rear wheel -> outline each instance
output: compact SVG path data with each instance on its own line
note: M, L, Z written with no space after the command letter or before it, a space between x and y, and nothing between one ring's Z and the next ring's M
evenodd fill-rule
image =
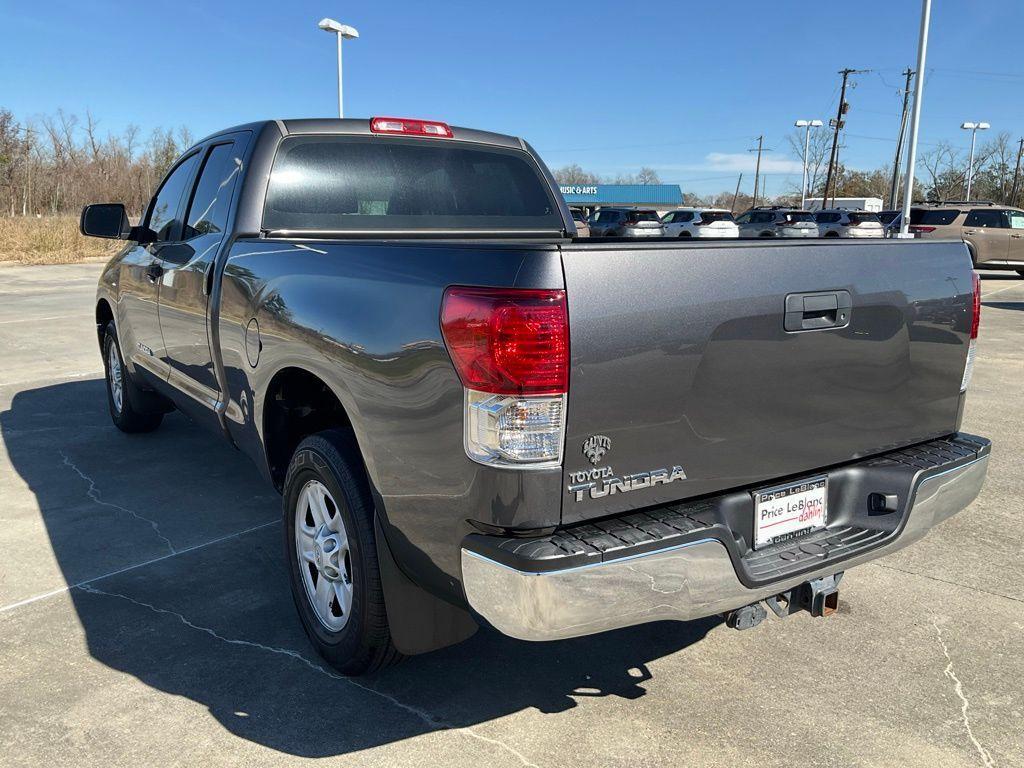
M760 233L760 237L765 238L770 238L775 236L772 232L764 231Z
M1017 272L1020 276L1024 277L1024 269L1020 270L1017 270Z
M402 659L391 640L376 551L373 504L361 470L361 463L351 440L341 430L327 430L305 439L296 449L286 474L283 498L285 541L293 599L307 635L319 654L344 675L359 675L379 670Z
M113 323L108 323L104 333L103 353L108 406L112 421L122 431L128 433L140 433L154 431L162 423L163 412L143 412L134 407L141 399L138 388L132 381L124 363Z
M691 233L685 230L683 230L679 233L678 237L683 238L688 238L692 237Z

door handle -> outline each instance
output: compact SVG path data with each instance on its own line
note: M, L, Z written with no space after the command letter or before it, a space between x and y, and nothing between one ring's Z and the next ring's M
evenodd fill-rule
M980 234L978 231L974 230L966 230L965 229L964 234L969 235L975 235Z
M1020 234L1011 234L1010 237L1014 239L1018 239L1022 238L1022 235Z
M849 324L852 311L852 298L847 290L792 294L788 295L785 300L784 327L786 331L810 331L844 327Z
M160 264L154 263L147 267L145 271L146 278L151 282L155 283L162 277L164 270Z

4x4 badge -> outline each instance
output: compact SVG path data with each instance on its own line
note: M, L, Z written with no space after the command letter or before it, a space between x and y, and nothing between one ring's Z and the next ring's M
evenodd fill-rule
M603 435L593 435L586 440L583 444L582 449L583 454L596 466L610 449L611 445L611 439Z

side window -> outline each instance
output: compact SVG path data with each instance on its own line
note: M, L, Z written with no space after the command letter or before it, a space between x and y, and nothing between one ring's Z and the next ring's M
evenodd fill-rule
M193 237L214 233L222 233L225 229L231 197L240 168L240 164L235 156L233 143L215 145L210 149L202 168L186 217L182 239L187 240Z
M166 180L155 197L151 206L146 226L156 233L156 241L167 241L178 237L183 196L199 160L199 153L192 155L179 164Z
M990 228L1005 228L1007 225L1004 219L1003 211L990 209L975 209L969 213L963 225L969 227Z
M1010 228L1017 229L1024 229L1024 212L1017 210L1008 211L1009 223Z
M750 213L745 213L736 218L736 224L745 224L750 223L752 218Z
M681 222L689 222L693 219L694 215L692 212L684 212L682 213L677 213L675 221L678 223Z

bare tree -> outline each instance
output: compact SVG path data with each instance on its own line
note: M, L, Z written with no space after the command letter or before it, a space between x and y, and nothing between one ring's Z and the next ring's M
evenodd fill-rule
M823 191L818 187L823 187L827 173L828 158L831 148L831 134L825 130L811 130L808 148L808 188L813 197L814 193L819 195ZM786 138L794 156L802 163L804 150L805 131L797 129Z
M552 171L557 183L566 185L575 184L595 184L600 183L600 177L596 174L585 170L579 165L574 163Z

